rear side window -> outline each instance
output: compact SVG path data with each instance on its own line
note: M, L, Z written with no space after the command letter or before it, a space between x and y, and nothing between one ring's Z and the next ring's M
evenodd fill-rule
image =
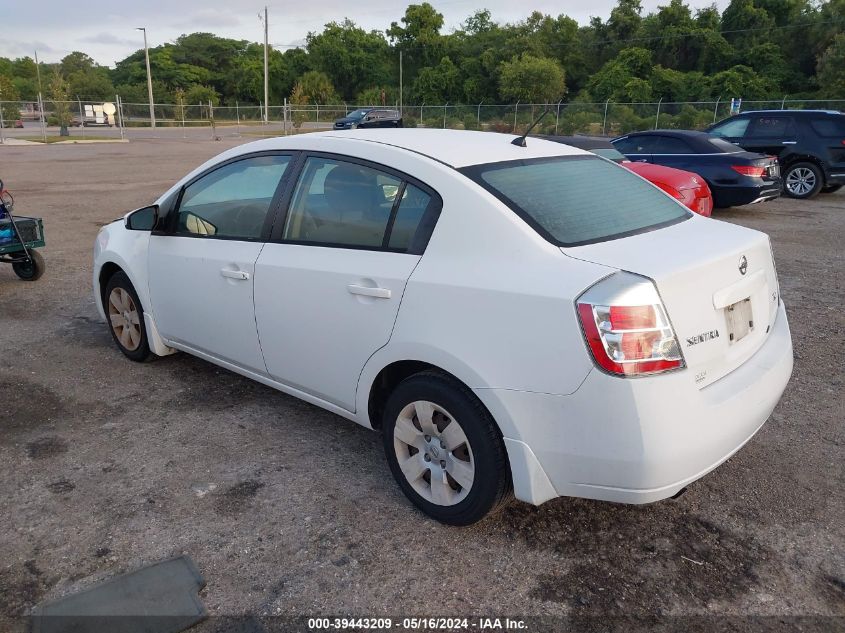
M761 116L753 117L751 126L747 138L790 138L795 136L795 126L791 117Z
M401 180L390 175L363 165L326 158L310 157L306 162L296 188L286 222L283 239L287 240L332 245L371 248L381 248Z
M833 117L820 118L811 120L811 126L816 133L823 137L837 137L845 139L845 116L831 116Z
M661 136L657 136L651 150L655 154L685 154L694 153L692 149L688 143L682 139L671 137Z
M658 189L626 169L595 157L578 156L497 163L463 168L462 172L492 193L517 213L546 239L559 246L573 246L615 239L683 221L691 216L690 212Z

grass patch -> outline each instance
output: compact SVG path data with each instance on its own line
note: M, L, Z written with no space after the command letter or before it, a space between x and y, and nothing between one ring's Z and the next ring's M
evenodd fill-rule
M85 137L79 136L70 136L48 135L45 140L43 136L34 136L12 137L22 140L43 143L73 142L80 141L101 141L106 140L111 141L120 140L120 136L98 136L86 135Z

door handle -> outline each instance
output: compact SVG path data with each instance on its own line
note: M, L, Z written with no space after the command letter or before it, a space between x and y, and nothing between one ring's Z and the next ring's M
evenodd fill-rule
M347 286L348 290L351 294L354 294L376 298L387 299L391 298L391 290L386 288L361 286L359 285L351 284Z
M244 271L227 269L221 269L220 274L224 277L237 280L247 280L250 278L250 274Z
M785 145L793 145L797 144L797 141L783 141L782 144Z

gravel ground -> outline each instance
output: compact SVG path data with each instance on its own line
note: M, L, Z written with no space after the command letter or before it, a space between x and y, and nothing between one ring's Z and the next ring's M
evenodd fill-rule
M845 233L845 191L804 202L787 200L716 213L719 219L767 231L772 237L795 345L795 370L787 392L768 423L744 449L677 499L640 507L564 498L536 508L517 502L498 515L470 528L444 527L415 512L392 481L377 434L184 353L143 364L130 363L116 350L91 298L91 249L98 227L128 210L148 203L190 168L238 141L135 141L128 144L0 148L0 175L17 196L17 212L45 217L47 276L34 284L19 282L7 265L0 268L0 429L0 629L23 627L20 617L37 603L61 597L142 565L183 553L190 555L208 582L201 595L211 614L569 616L779 616L744 620L739 628L794 621L791 616L828 616L812 620L818 629L845 629L845 521L843 451L843 237ZM197 630L213 630L213 618Z

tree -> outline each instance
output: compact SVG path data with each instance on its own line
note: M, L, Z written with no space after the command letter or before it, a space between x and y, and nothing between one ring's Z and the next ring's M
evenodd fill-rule
M358 27L351 20L347 19L341 23L333 22L326 25L322 33L309 33L307 37L307 52L314 69L324 72L343 98L350 100L364 88L388 81L393 73L390 61L390 53L387 41L379 31L368 32Z
M19 93L9 77L4 75L0 75L0 103L2 103L0 110L2 113L3 123L5 127L12 127L14 123L20 116L19 104L15 103L20 99Z
M413 4L408 6L404 15L401 19L403 27L393 21L386 33L391 43L395 45L397 49L402 51L405 57L404 61L412 77L422 67L435 65L442 58L441 54L443 43L440 31L444 23L443 15L435 10L433 6L426 1L419 5Z
M839 34L834 39L832 43L819 58L817 78L822 94L834 98L841 98L845 93L845 34Z
M426 67L421 70L413 85L413 93L419 102L433 104L449 102L454 102L459 99L460 91L459 73L458 69L449 57L445 56L441 59L439 64L434 67Z
M334 88L329 78L325 73L318 71L308 71L300 77L298 84L302 94L307 98L308 102L322 104L326 104L336 102L337 98Z
M49 94L52 101L53 109L53 116L57 124L60 128L60 136L69 136L68 126L72 120L69 102L69 85L59 70L56 69L51 78L49 86Z
M510 62L502 62L499 83L499 91L503 98L526 103L549 103L559 101L564 95L566 90L564 69L555 61L547 58L540 58L527 54L512 58Z

